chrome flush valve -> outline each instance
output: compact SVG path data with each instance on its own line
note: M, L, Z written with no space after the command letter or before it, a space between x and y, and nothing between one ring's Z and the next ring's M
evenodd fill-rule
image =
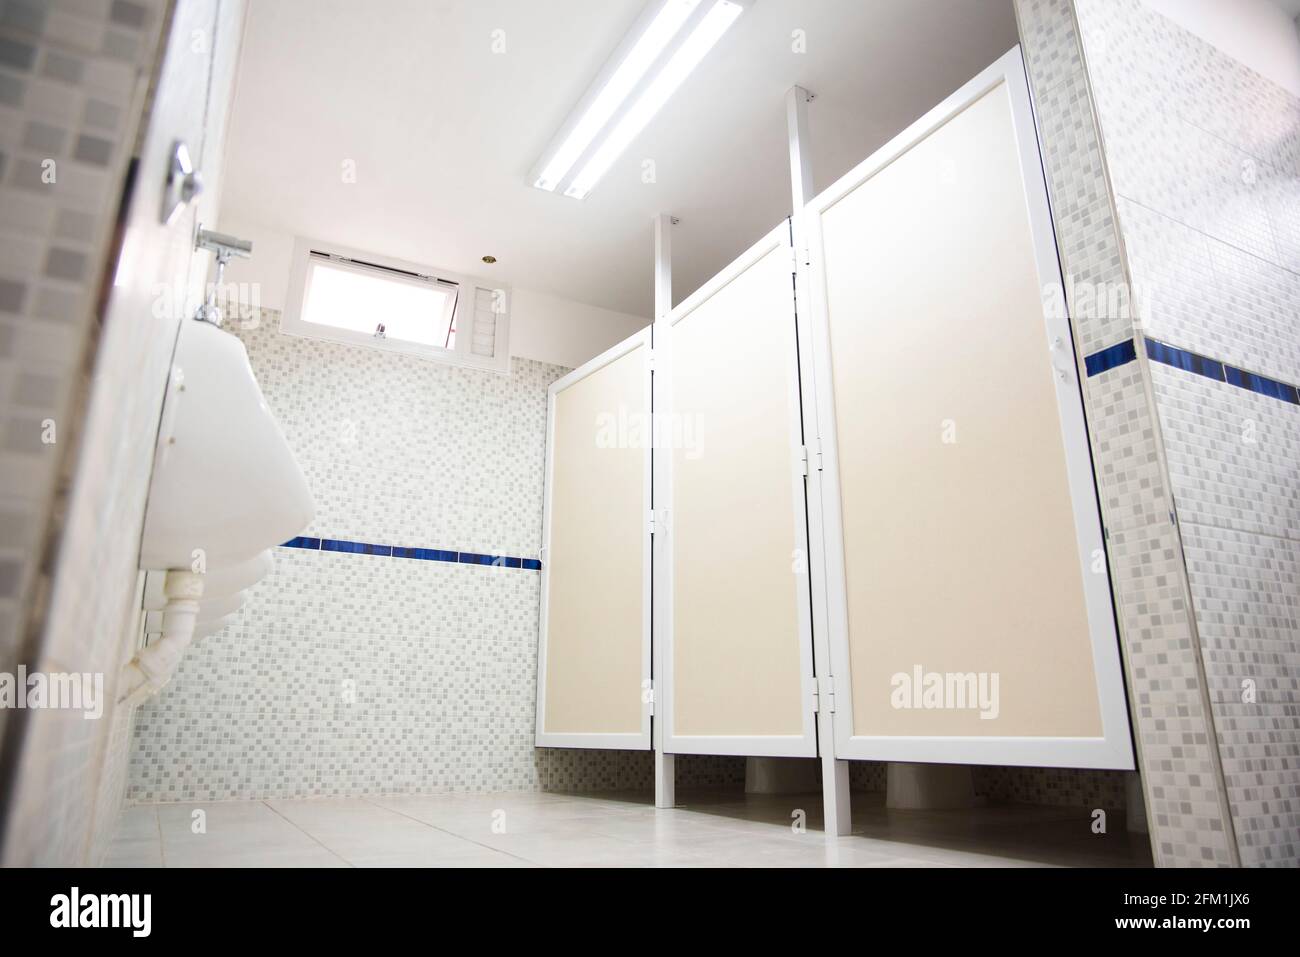
M194 248L210 250L214 253L217 268L214 282L209 286L204 303L197 309L194 319L209 322L219 327L222 323L222 313L216 302L217 289L222 285L225 267L232 257L251 258L252 242L206 229L199 226Z

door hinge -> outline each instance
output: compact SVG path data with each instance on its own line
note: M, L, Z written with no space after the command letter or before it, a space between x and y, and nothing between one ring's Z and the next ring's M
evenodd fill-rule
M656 361L655 351L652 349L647 350L647 358L646 356L647 367L649 371L655 371Z
M651 535L655 534L656 528L656 518L654 509L651 509L648 514L648 530Z
M791 245L790 248L792 263L792 267L797 275L800 266L807 266L811 264L811 261L807 245L801 251L796 245Z
M808 476L812 470L823 471L823 458L820 439L814 439L814 446L805 445L800 447L800 465L803 476Z
M648 710L648 714L653 717L655 715L654 698L654 686L653 679L647 679L643 684L645 691L645 701Z
M823 677L815 676L810 679L813 707L813 713L821 713L824 709L826 713L835 713L835 694L833 676L827 676Z

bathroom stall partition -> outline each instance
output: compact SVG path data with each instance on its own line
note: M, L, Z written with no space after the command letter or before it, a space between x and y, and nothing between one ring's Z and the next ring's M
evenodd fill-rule
M666 609L656 629L666 680L658 683L665 752L765 756L816 756L817 750L805 492L806 459L802 435L790 224L783 222L655 324L655 407L659 423L655 502L664 537L654 583Z
M549 398L536 742L541 747L649 749L651 714L663 722L663 749L668 753L811 757L817 754L802 435L790 224L786 220L661 320L551 385ZM651 681L651 536L660 541L652 588L663 612L655 627L664 674Z
M814 199L805 210L811 321L803 324L806 403L815 403L821 465L811 502L825 536L826 588L815 593L826 605L835 700L835 754L839 759L1131 769L1133 758L1108 566L1084 416L1075 345L1068 320L1027 82L1016 47Z
M822 757L828 824L847 791L847 760L1132 769L1133 759L1107 556L1084 417L1076 350L1065 303L1023 62L1016 47L804 206L683 302L642 333L556 383L551 395L537 741L540 746L649 748L651 707L663 753ZM653 400L655 427L637 430L643 445L600 443L599 423L647 417ZM651 693L650 543L655 543L653 639L661 663ZM800 158L800 117L791 121L792 160Z
M538 661L536 745L546 747L649 750L651 743L651 539L650 524L652 469L651 412L651 331L647 328L556 381L549 389Z

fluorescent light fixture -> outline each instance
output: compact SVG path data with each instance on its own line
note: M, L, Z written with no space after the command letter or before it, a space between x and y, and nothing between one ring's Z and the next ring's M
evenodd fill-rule
M625 114L574 178L565 195L583 199L636 135L642 130L742 12L742 6L728 0L720 0L712 8L637 101Z
M655 0L620 46L623 55L616 54L572 116L530 180L535 187L552 192L565 183L564 195L583 199L743 11L744 3L733 0Z
M538 177L535 186L553 191L617 109L628 96L698 5L701 0L667 0L603 87Z

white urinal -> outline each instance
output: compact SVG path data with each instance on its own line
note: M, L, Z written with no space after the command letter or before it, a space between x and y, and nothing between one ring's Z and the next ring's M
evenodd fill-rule
M311 520L315 507L304 476L257 383L242 341L206 319L182 321L164 403L145 519L139 567L164 573L160 587L155 583L149 599L162 611L146 611L146 630L156 625L159 635L128 663L123 679L126 700L138 702L167 683L193 639L198 621L206 626L241 607L247 597L246 588L269 571L267 550L297 535ZM203 600L210 581L214 592Z
M139 565L145 569L191 569L199 552L210 569L253 559L259 552L296 536L314 516L314 503L303 474L256 381L242 341L207 321L182 321L157 444Z

